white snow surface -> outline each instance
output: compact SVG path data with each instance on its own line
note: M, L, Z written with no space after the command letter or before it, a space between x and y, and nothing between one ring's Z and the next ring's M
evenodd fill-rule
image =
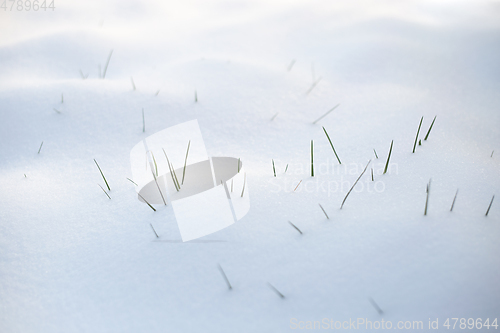
M500 196L500 3L496 1L142 1L76 1L56 0L54 11L21 11L0 9L0 332L284 332L292 330L291 318L303 321L365 319L373 321L422 321L427 332L429 320L439 319L440 331L446 318L500 318L500 197L494 200L488 215L484 216L493 195ZM195 118L199 123L209 155L241 158L246 170L251 207L245 218L224 230L184 244L170 206L156 205L156 213L136 198L129 160L131 147L150 134ZM342 200L369 160L371 164L340 210ZM107 188L93 160L97 160L111 188L109 200L97 184ZM325 126L343 164L339 166L321 126ZM389 173L382 174L392 139L394 143ZM412 153L416 133L422 115L421 145ZM310 173L310 140L314 140L314 179ZM99 77L110 51L114 50L104 79ZM425 217L426 186L431 178L428 212ZM233 288L229 290L217 266L221 265ZM437 119L427 141L423 139L435 115ZM339 107L316 123L312 123L338 103ZM380 315L369 301L370 297L384 312ZM286 297L280 299L268 282ZM449 208L459 188L453 212ZM302 229L300 235L287 221ZM146 125L143 133L142 108Z

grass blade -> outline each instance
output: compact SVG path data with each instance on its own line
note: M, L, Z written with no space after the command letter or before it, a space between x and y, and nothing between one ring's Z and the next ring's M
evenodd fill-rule
M335 106L323 115L313 122L313 124L317 124L315 123L322 119L338 107L341 104L338 104Z
M109 185L100 167L95 159L94 160L94 161L98 168L103 178L108 189L109 191L110 189Z
M288 168L288 164L287 164L284 172L285 174Z
M220 265L219 263L218 267L227 285L229 290L232 290L232 287L224 271Z
M336 152L334 147L328 134L325 128L323 127L322 127L327 137L333 151L340 165L341 163L341 162Z
M242 191L241 196L242 197L243 197L246 183L246 171L244 174L244 182Z
M342 209L343 206L347 198L351 192L352 191L359 180L363 175L366 171L369 164L370 164L371 160L369 160L363 171L357 179L353 185L344 198L341 205L340 209Z
M127 179L131 182L137 186L139 185L137 184L132 180L129 178L125 178Z
M276 177L275 164L273 158L272 161L273 169L274 177Z
M458 193L458 188L457 190L453 200L450 210L450 212L453 210L454 206Z
M319 82L321 81L322 77L319 77L318 80L315 81L310 88L306 93L306 95L309 95Z
M384 314L383 313L383 311L374 300L370 297L369 300L372 305L376 310L379 314L380 315Z
M291 222L289 221L288 221L290 225L296 229L301 235L303 234L301 230Z
M183 171L183 175L181 184L183 185L184 180L185 178L185 174L187 162L188 155L190 147L190 140L189 140L186 154L185 159L185 161Z
M319 205L320 207L323 212L327 218L328 220L329 218L329 217L324 209L321 205L320 203Z
M139 194L141 193L138 193L139 197L143 199L151 209L156 212L156 209L143 197L141 197L143 196Z
M293 59L287 69L288 72L290 72L290 71L295 63L295 61L297 60Z
M41 150L43 145L43 141L42 141L37 154L39 154Z
M279 297L284 298L286 297L272 285L269 283L268 282L269 287L276 292Z
M113 53L113 50L111 50L109 55L105 66L104 69L102 77L102 79L104 79L106 75L107 70L111 57Z
M152 151L150 151L151 155L152 156L155 167L155 172L157 178L158 176L158 170L156 161L154 155Z
M413 148L413 152L411 153L415 153L416 146L417 142L420 129L422 124L423 119L423 115L420 121L419 125L415 139L414 145Z
M392 151L393 145L393 141L392 139L390 149L387 160L383 174L386 174L388 169L390 159Z
M100 187L110 200L111 200L110 196L109 195L100 184L97 185Z
M426 194L427 192L426 199L424 212L424 216L427 215L428 206L429 196L430 191L431 179L430 179L428 184L427 185Z
M178 180L177 176L176 175L175 169L173 165L173 163L170 165L172 165L173 175L174 173L175 180L177 183L177 185L179 189L181 188L179 183Z
M172 179L172 180L177 191L179 191L179 187L178 189L177 184L174 178L174 177L171 164L170 163L167 155L164 149L162 147L162 149L167 160L167 162L170 172Z
M294 191L295 193L295 191L301 183L302 181L301 179L295 188Z
M155 234L158 239L159 237L156 231L150 222L150 225Z
M495 195L493 195L493 196L486 212L485 216L488 216L488 214L492 205Z
M134 82L133 77L131 77L131 81L133 88L134 92L136 89L136 87Z
M374 153L376 158L378 159L378 156L375 149L373 149Z
M311 177L314 177L314 166L313 149L313 140L311 140Z
M430 133L436 119L437 115L436 115L433 120L426 135L424 139L424 141L426 141Z

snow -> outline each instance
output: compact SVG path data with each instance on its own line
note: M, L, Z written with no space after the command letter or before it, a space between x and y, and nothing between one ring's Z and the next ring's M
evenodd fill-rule
M499 260L500 205L496 197L486 218L485 214L493 194L499 194L500 117L499 104L500 8L496 1L379 1L193 1L176 2L58 1L53 12L0 11L0 254L0 332L283 332L291 330L291 318L303 321L365 319L373 321L423 321L426 331L430 320L438 318L441 331L446 318L497 318L500 309ZM197 118L209 156L241 157L246 169L251 209L244 218L224 230L183 244L171 207L156 206L156 213L138 199L131 181L130 150L142 139L161 130ZM340 210L341 201L370 159L370 166ZM106 187L93 159L98 161L110 185L110 201L97 184ZM422 115L421 145L411 154L418 124ZM339 166L321 126L325 126L343 164ZM382 175L391 141L395 140L389 173ZM310 178L310 141L314 140L315 178ZM104 80L99 77L110 51L114 50ZM427 184L432 178L428 212L424 217ZM217 265L221 265L234 289L229 291ZM337 104L341 105L315 125L311 123ZM437 119L427 141L423 139L435 115ZM283 300L266 284L270 283L286 296ZM380 315L369 301L372 297L384 312ZM460 189L453 211L449 211L456 189ZM145 112L146 132L142 132L142 108ZM301 236L287 221L292 222L305 233ZM275 160L277 177L273 176L271 159ZM157 240L149 224L153 225L160 236ZM314 81L321 81L306 95ZM327 220L318 204L329 214Z

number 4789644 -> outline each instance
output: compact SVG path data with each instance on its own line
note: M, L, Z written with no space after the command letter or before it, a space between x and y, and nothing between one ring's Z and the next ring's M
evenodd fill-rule
M475 319L473 318L447 318L443 325L445 327L448 329L481 329L483 328L490 329L490 327L493 329L498 329L497 318L492 319L491 324L489 318L485 319L484 321L480 318Z
M32 11L30 10L37 11L42 10L46 11L48 9L54 11L55 9L55 5L54 0L49 1L43 0L44 1L34 0L3 0L2 5L1 3L0 9L12 11Z

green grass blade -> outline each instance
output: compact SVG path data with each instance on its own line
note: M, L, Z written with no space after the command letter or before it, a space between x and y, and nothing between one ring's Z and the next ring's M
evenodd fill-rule
M327 137L333 151L339 163L340 165L341 163L341 162L332 143L332 142L325 128L323 127L322 127Z
M95 159L94 160L94 161L98 168L103 178L108 189L109 191L110 189L110 187L100 167Z
M433 120L426 135L424 139L424 141L426 141L430 133L435 121L437 117L437 115L436 115Z
M390 149L387 160L383 174L385 174L387 172L388 168L391 155L393 146L393 141L392 139Z
M423 116L420 121L419 125L415 139L414 145L413 148L413 152L411 153L415 153L415 150L418 138L419 132L422 124L423 118Z

